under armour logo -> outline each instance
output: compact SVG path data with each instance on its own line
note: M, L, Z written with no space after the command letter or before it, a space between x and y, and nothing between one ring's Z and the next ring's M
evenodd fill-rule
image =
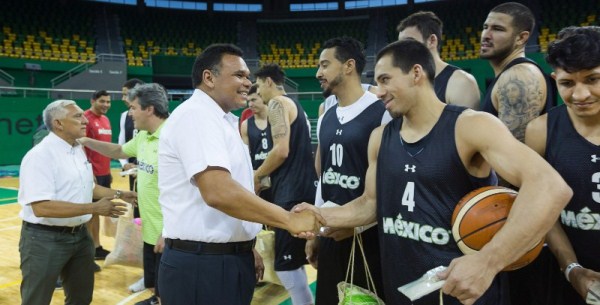
M266 136L266 132L261 132L261 137L265 137Z
M591 155L591 162L592 162L596 163L599 159L600 161L600 157L596 157L598 156L594 154L595 155Z
M292 255L283 255L283 259L286 260L291 260L292 259Z
M407 164L405 164L405 172L409 172L409 170L414 173L415 171L416 173L416 165L413 165L411 166Z
M337 129L336 131L336 135L341 135L342 134L342 130L341 129Z

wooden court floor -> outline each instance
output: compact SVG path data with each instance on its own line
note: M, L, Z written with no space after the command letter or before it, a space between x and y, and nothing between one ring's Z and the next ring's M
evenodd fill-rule
M18 245L22 220L18 215L20 206L17 201L18 178L8 177L1 177L0 182L0 305L16 305L21 303L19 290L21 279L21 274L19 266L19 259ZM116 265L110 265L95 274L95 286L92 305L117 305L134 304L151 296L148 290L133 294L128 291L128 286L136 281L142 276L143 272L141 268ZM267 284L256 288L252 305L284 305L291 304L287 293L283 287L272 284ZM127 189L127 180L118 175L118 170L113 170L113 188ZM64 292L60 290L55 290L51 305L64 304ZM101 235L101 244L108 250L113 249L114 238ZM308 278L314 292L314 283L317 274L312 267L306 266ZM102 267L103 261L96 261Z

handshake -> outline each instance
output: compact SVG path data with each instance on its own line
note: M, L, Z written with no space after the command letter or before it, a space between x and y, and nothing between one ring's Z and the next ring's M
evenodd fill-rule
M302 203L293 207L289 215L289 220L286 228L292 236L307 239L313 239L318 235L320 228L326 225L326 222L321 213L320 209L311 204L306 203Z

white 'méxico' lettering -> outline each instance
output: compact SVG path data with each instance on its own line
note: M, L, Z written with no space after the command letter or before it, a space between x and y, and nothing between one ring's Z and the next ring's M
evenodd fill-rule
M330 168L325 172L323 174L322 179L322 183L328 185L338 185L343 188L348 189L357 189L360 185L360 178L355 176L351 176L343 175L337 172L334 172L332 168Z
M98 133L102 135L112 135L112 133L111 129L98 129Z
M383 217L382 221L384 234L396 235L400 237L439 245L446 245L450 239L451 231L440 227L435 227L425 224L420 224L415 222L403 220L400 214L395 219L391 217Z
M588 207L584 207L579 213L572 211L565 210L561 211L561 221L563 225L577 229L584 230L600 230L600 213L591 213L591 211Z
M259 152L261 153L256 153L254 156L254 160L266 160L267 156L268 156L268 152Z

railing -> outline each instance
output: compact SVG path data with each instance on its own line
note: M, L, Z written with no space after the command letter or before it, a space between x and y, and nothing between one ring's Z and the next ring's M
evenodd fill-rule
M12 86L14 85L14 82L15 78L6 72L4 70L0 69L0 78L3 79L7 82Z
M97 56L77 66L52 79L51 80L51 84L53 88L57 85L78 74L86 70L91 66L99 62L127 62L125 56L121 54L98 54Z
M52 93L63 93L64 99L73 99L73 95L76 93L88 93L90 97L96 90L76 89L67 89L45 88L14 87L4 87L0 86L0 97L4 96L19 97L28 98L26 97L46 98L51 99L53 98ZM111 95L111 99L120 99L122 96L122 91L106 91Z

